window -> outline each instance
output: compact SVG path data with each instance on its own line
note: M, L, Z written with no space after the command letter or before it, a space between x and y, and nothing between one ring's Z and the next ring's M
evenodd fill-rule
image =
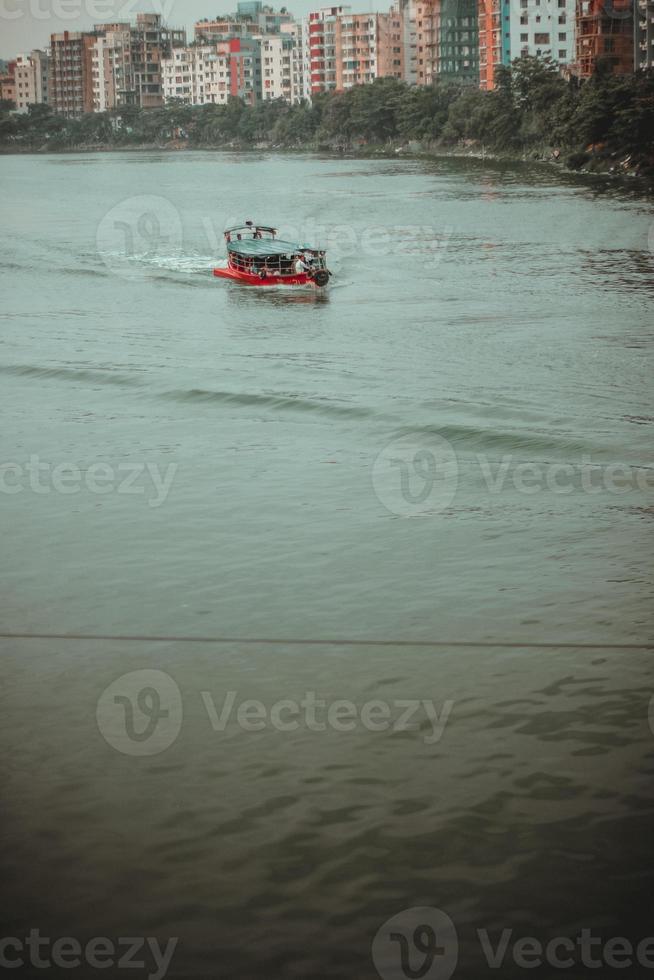
M567 38L567 36L565 32L559 32L558 36L558 40L561 42L565 42Z
M534 37L534 43L538 45L548 45L550 42L550 35L547 33L536 33Z
M523 25L527 25L528 23L528 17L526 14L521 16L520 20L520 24Z
M520 36L520 41L524 43L524 42L528 42L528 34L526 33L522 33Z
M565 60L567 56L567 54L566 50L559 50L558 54L559 58L560 59Z

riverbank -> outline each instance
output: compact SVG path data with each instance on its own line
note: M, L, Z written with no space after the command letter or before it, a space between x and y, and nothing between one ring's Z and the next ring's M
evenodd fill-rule
M493 91L482 91L468 85L440 82L428 87L410 86L396 79L384 78L340 92L317 94L310 103L290 104L281 99L248 104L235 97L222 104L188 105L176 99L159 108L122 107L102 113L90 112L75 118L66 118L39 104L22 115L0 109L0 147L6 151L57 152L196 150L323 152L343 156L470 157L514 163L544 163L577 172L639 179L654 188L654 71L624 76L598 74L586 82L563 78L551 62L524 57L501 71Z
M288 146L260 140L254 145L235 140L228 143L199 145L186 140L165 140L146 143L82 143L72 146L53 146L48 142L35 146L0 146L0 155L25 154L132 153L152 152L181 153L201 151L250 153L323 154L338 158L369 159L377 158L428 159L464 159L510 165L533 164L551 168L562 174L584 175L624 182L644 193L654 195L654 161L647 167L630 154L607 153L602 147L592 146L583 151L566 152L550 147L520 153L490 149L474 140L462 141L454 145L435 142L425 144L419 141L381 144L356 143L347 145L313 143Z

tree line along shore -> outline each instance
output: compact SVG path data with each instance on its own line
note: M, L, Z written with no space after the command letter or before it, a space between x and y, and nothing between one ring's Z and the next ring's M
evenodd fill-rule
M311 103L291 105L281 100L248 105L233 97L224 105L189 106L177 101L155 110L132 107L70 119L56 115L45 105L32 105L27 113L12 113L10 104L0 102L0 150L7 152L39 152L150 147L199 148L270 148L364 153L412 148L429 152L454 152L519 159L556 159L570 169L620 173L643 177L654 188L654 70L631 75L614 75L600 70L587 82L564 78L550 61L531 57L516 59L510 67L499 69L496 89L484 92L470 85L439 83L424 87L410 87L396 79L382 78L374 83L316 97Z

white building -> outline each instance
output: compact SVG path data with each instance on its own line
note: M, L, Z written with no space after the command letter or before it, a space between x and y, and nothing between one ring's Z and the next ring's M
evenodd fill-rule
M131 89L131 57L130 24L109 26L103 33L96 37L91 48L91 69L93 112L103 112L125 104L128 100L128 93Z
M310 81L308 69L308 35L305 22L293 22L289 24L282 24L280 29L283 36L292 38L291 57L292 96L290 101L294 103L310 98Z
M175 99L180 99L188 105L227 104L231 90L230 70L231 58L229 50L225 50L225 44L216 43L175 49L171 57L161 61L163 95L166 102Z
M48 72L49 60L48 56L44 51L36 49L29 54L19 54L16 59L15 76L15 103L17 112L26 113L30 105L48 102Z
M518 0L519 6L510 5L510 59L523 56L551 57L553 61L561 65L569 64L575 61L575 21L576 7L575 0Z
M261 97L263 101L282 99L290 103L294 103L300 100L301 85L298 84L297 71L297 64L294 57L295 39L292 34L263 35L260 40L261 76Z

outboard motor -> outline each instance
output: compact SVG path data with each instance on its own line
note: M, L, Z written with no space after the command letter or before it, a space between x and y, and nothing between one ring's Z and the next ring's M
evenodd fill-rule
M326 286L329 282L330 274L327 269L318 269L311 277L317 286L322 287Z

